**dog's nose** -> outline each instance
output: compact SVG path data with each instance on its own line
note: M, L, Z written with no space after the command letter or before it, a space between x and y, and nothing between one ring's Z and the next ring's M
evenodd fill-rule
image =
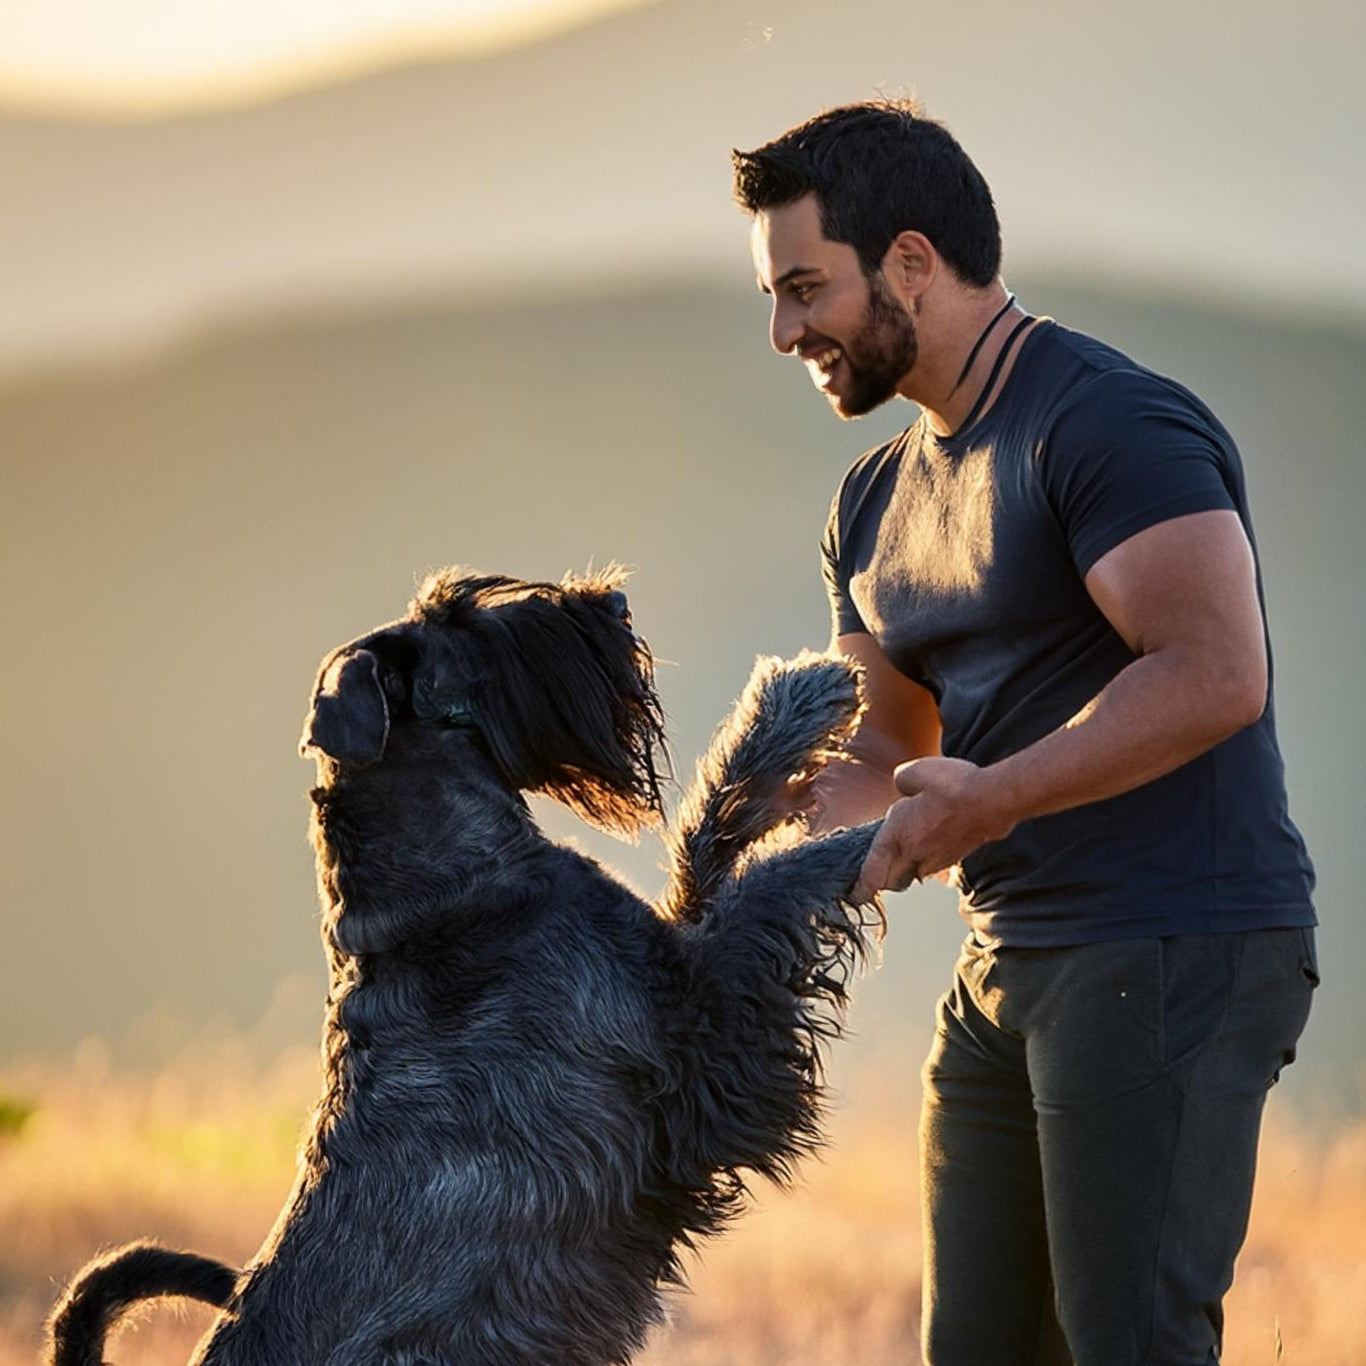
M609 597L609 604L613 610L625 624L631 625L631 615L628 600L626 594L619 590L614 590Z

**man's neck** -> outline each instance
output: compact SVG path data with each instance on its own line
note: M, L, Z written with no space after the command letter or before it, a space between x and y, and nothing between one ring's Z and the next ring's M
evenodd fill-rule
M995 400L1015 360L1012 354L992 380L998 358L1019 321L1028 315L1016 302L1005 308L1009 295L999 279L986 289L965 291L941 304L941 317L927 316L920 340L920 356L899 392L921 406L933 431L942 437L955 433L984 397L983 413ZM983 395L990 380L993 393Z

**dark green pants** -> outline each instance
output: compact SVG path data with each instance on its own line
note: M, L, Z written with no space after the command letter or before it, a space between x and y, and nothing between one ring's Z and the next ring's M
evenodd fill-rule
M969 939L957 964L953 986L939 1004L937 1037L925 1066L921 1142L926 1252L923 1337L926 1366L1206 1366L1219 1361L1224 1297L1246 1232L1264 1095L1293 1056L1318 979L1312 929L1278 929L1092 944L1058 949L986 949Z

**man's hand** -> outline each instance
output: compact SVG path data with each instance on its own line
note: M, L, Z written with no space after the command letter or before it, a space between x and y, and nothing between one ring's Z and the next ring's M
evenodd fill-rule
M999 807L995 787L985 770L965 760L931 756L899 765L893 775L897 791L904 795L890 807L863 865L855 899L869 899L876 890L902 890L911 883L943 872L985 843L1006 837L1016 822Z
M852 755L845 754L830 759L807 781L801 811L812 834L828 834L838 829L881 818L899 796L888 770L873 768Z

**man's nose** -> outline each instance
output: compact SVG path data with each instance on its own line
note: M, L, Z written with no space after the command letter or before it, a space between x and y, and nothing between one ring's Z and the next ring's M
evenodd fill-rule
M795 315L794 309L785 300L775 299L770 317L770 343L773 349L780 354L790 354L796 347L803 333L804 325Z

